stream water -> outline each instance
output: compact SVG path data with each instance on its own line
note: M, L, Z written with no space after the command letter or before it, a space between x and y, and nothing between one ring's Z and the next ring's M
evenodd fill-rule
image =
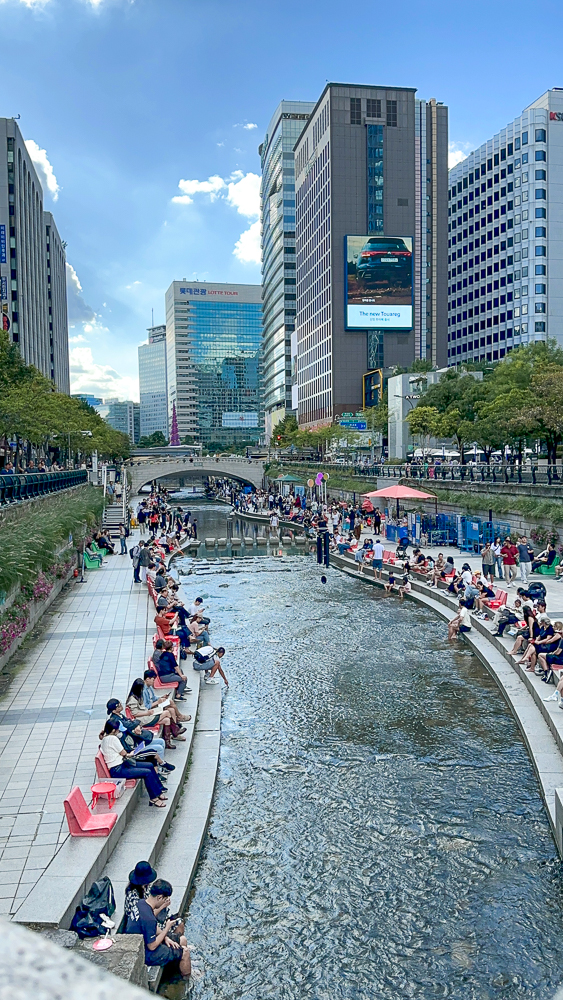
M311 556L256 554L228 561L181 560L178 564L187 596L203 595L212 620L212 638L227 648L223 663L231 684L224 698L220 771L210 829L191 898L186 933L204 962L205 976L192 994L202 1000L341 1000L398 1000L402 998L552 998L563 979L563 878L535 777L518 729L494 682L462 642L448 644L443 623L408 601L404 605L332 569L325 585ZM225 535L225 509L200 503L199 518L210 535ZM183 997L183 983L171 983L160 990L170 997Z

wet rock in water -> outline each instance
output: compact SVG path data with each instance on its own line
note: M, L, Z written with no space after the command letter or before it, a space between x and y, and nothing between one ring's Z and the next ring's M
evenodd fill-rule
M230 585L226 583L225 583L217 585L220 588L226 588Z

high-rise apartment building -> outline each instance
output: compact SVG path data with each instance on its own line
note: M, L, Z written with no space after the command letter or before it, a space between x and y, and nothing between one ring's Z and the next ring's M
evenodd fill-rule
M561 251L563 228L563 88L554 88L540 97L519 116L450 171L449 206L448 276L449 280L448 359L450 366L465 361L498 361L515 346L552 337L563 347L563 257Z
M264 430L261 366L262 315L261 285L174 281L166 293L166 322L168 401L168 415L170 423L175 402L180 440L187 436L195 443L218 448L232 444L257 442Z
M140 437L150 436L159 430L168 441L169 439L167 368L166 345L166 324L148 328L149 342L138 346L138 357L140 397Z
M314 102L281 101L275 111L259 151L262 169L261 203L262 284L263 304L263 371L265 426L266 440L270 439L274 426L289 413L294 412L292 400L292 361L291 338L295 331L296 297L295 218L295 179L294 146L314 106Z
M44 212L47 279L48 321L50 377L60 391L68 394L70 389L67 298L66 281L66 257L65 250L51 212Z
M140 404L130 401L124 401L109 399L105 401L108 409L105 419L110 426L116 430L128 435L132 444L137 444L140 436Z
M63 391L69 392L68 355L68 323L66 305L65 262L64 248L50 213L44 212L42 187L15 119L0 118L0 293L3 328L9 331L12 342L17 344L25 361L34 365Z
M298 419L301 425L326 424L345 412L353 412L362 406L363 375L373 369L409 366L417 357L441 366L447 358L447 166L448 129L447 108L433 100L416 100L414 89L327 84L295 145L297 304L296 329L297 338Z

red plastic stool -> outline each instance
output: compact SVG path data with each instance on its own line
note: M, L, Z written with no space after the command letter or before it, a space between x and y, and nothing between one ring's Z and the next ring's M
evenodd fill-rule
M100 782L91 786L92 798L92 808L95 808L99 797L107 795L109 810L111 810L115 802L115 798L116 784L109 782Z

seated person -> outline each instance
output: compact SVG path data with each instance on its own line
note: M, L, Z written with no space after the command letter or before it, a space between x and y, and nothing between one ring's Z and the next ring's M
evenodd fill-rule
M155 666L161 682L165 684L169 683L178 682L178 686L175 693L176 700L185 700L185 695L187 682L187 678L178 665L173 652L173 645L171 641L165 640L163 649L160 654L158 662Z
M104 728L99 737L101 741L100 748L111 777L142 779L145 783L151 806L165 807L167 797L164 793L165 787L153 764L142 760L130 750L124 748L118 734L118 722L110 718L106 722ZM172 769L173 765L163 765L168 769Z
M471 630L471 623L469 611L460 598L458 613L450 621L448 625L448 638L452 639L459 634L467 632Z
M419 567L425 565L426 559L418 546L413 551L413 558L414 568Z
M187 627L190 631L192 637L192 641L196 642L201 640L206 645L210 645L210 640L209 635L204 625L199 623L197 616L192 616L187 623Z
M523 619L523 603L521 598L516 598L512 608L507 605L501 606L495 613L493 617L493 623L496 627L496 631L492 634L495 636L502 636L507 627Z
M143 726L151 727L159 725L163 726L166 747L171 741L171 736L180 741L186 741L182 734L186 732L185 727L177 723L175 717L176 711L173 705L165 709L157 707L151 710L147 709L144 702L144 680L138 677L133 683L127 699L126 707L134 718Z
M103 562L103 557L101 553L93 550L90 545L86 545L84 551L88 556L91 561L96 561L100 567Z
M147 711L158 710L163 703L170 700L170 692L166 692L158 698L154 686L154 681L158 675L156 669L149 669L144 672L143 681L144 679L143 696L143 703ZM166 710L170 715L173 721L177 723L187 722L191 720L191 716L182 714L177 706L173 704L169 704ZM191 693L191 689L187 688L187 693Z
M557 555L557 553L554 545L550 543L545 550L538 555L532 562L532 573L536 572L542 566L551 567Z
M517 661L519 665L527 664L526 670L530 671L534 671L538 655L541 652L547 654L554 652L559 647L560 641L563 637L561 630L563 626L561 622L556 622L554 626L546 614L540 614L537 619L539 626L539 631L537 635L528 645L520 661Z
M402 584L399 586L398 590L401 601L404 601L404 596L412 591L412 586L409 580L408 575L404 575L402 580Z
M221 659L225 652L225 648L221 647L214 651L212 647L208 647L208 652L200 653L195 655L193 666L195 670L205 671L205 682L209 684L216 684L220 682L215 678L216 672L219 672L225 684L228 688L228 681L223 671L221 664Z
M178 635L182 646L189 647L191 640L191 633L188 629L181 626L177 613L164 612L162 609L158 609L154 621L165 637L171 634Z
M477 613L479 617L488 618L486 613L487 603L488 600L494 599L496 591L485 583L481 582L477 584L478 596L476 599L476 603Z
M527 648L528 644L536 638L539 634L539 624L536 618L536 613L535 609L531 609L525 605L522 606L522 618L527 623L518 629L515 641L511 650L509 650L509 655L513 656L519 654L522 648Z
M107 703L106 708L108 716L113 721L117 723L120 734L120 738L124 739L128 749L132 749L136 746L143 742L150 748L149 752L164 755L165 745L165 741L159 737L155 737L149 730L142 729L137 719L130 720L125 716L123 706L118 699L110 699ZM126 737L133 736L132 740Z
M155 575L154 584L155 588L157 592L165 590L167 587L166 571L164 565L160 564Z
M476 600L479 598L480 594L479 588L471 582L465 584L463 591L460 589L458 593L465 606L470 610L474 609Z
M390 593L394 592L396 579L392 571L389 572L388 581L384 585L384 589L386 593Z
M115 554L115 550L109 539L107 535L101 533L97 533L94 537L95 541L99 548L105 549L110 554Z
M160 929L156 918L160 912L169 906L172 893L172 886L164 880L159 879L152 883L145 898L139 898L136 902L132 897L124 930L125 934L142 934L145 946L145 965L167 967L171 969L177 967L182 977L187 980L191 972L191 961L186 939L182 934L178 942L172 939L169 935L178 921L168 919Z

